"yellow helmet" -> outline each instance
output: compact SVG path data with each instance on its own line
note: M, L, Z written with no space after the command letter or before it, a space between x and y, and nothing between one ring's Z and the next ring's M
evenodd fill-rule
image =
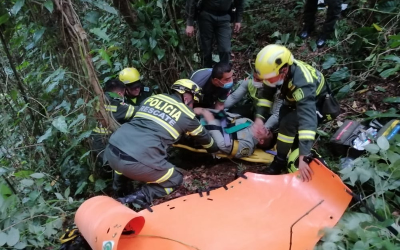
M126 85L131 84L140 80L140 75L139 71L135 68L124 68L119 74L119 80L123 82Z
M194 82L188 79L179 79L181 80L177 80L171 87L171 89L176 91L181 94L183 94L186 92L193 94L193 100L196 102L200 102L200 100L202 96L202 91L200 87Z
M271 44L263 48L257 55L255 63L255 69L257 76L261 79L267 79L278 76L280 70L285 64L292 65L294 60L292 53L285 47L281 45Z

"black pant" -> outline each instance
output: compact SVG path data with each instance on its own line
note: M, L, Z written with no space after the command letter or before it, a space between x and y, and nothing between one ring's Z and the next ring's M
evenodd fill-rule
M230 62L231 42L231 32L230 20L231 18L229 14L223 15L214 15L206 11L202 11L199 16L198 21L200 36L202 55L202 63L205 68L212 68L212 56L213 40L215 36L217 44L220 60L220 62L228 63Z
M325 0L325 4L328 6L327 13L323 28L323 32L327 34L331 33L334 31L334 27L336 22L339 18L340 16L342 0ZM303 22L304 20L304 25L310 29L314 29L315 17L317 10L317 8L318 0L307 0L305 4L304 11Z

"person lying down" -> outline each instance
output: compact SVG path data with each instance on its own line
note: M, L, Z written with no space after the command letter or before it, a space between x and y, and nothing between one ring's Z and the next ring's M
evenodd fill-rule
M229 155L235 158L240 158L252 155L257 147L266 150L273 148L276 142L276 136L270 129L265 127L262 133L256 136L253 130L253 121L247 118L241 117L240 115L227 112L221 112L214 110L202 108L195 108L194 110L196 115L202 117L201 119L202 123L207 123L204 126L209 132L212 137L217 144L220 151Z

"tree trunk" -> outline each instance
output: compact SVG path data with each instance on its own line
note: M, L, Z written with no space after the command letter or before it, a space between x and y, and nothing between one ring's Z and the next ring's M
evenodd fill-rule
M89 46L87 35L81 24L78 16L74 10L72 4L70 0L53 0L55 4L57 13L61 19L60 24L62 24L65 31L66 39L74 51L74 55L82 55L83 59L81 61L84 70L87 77L86 78L88 85L92 87L95 93L95 94L99 96L100 107L99 114L96 116L103 121L105 126L114 132L119 126L117 122L113 119L105 109L104 105L105 103L105 97L96 74L95 69L92 62L92 58L88 51L90 51Z
M136 30L136 28L135 24L137 20L137 16L136 13L133 12L131 8L131 4L129 0L113 0L113 4L115 8L117 8L122 15L126 22L131 28L132 30Z

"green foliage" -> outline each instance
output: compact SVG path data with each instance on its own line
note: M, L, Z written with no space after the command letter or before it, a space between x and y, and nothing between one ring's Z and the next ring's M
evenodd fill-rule
M400 208L400 197L398 192L400 185L400 135L397 135L389 142L385 137L381 136L373 143L364 148L367 150L368 154L358 158L354 161L352 166L341 170L339 172L343 181L362 195L363 202L385 220L379 221L368 213L364 207L357 203L351 206L350 211L345 213L336 227L332 229L328 229L324 231L323 242L316 249L398 249L400 243L397 237L390 234L387 228L398 220L392 213Z
M61 194L60 185L56 180L43 173L31 173L24 170L20 171L10 168L0 168L1 178L0 181L0 247L7 247L15 249L42 249L46 246L57 244L57 235L62 229L63 224L69 216L69 211L73 211L81 204L82 200L76 202L70 195L70 189L68 188Z

